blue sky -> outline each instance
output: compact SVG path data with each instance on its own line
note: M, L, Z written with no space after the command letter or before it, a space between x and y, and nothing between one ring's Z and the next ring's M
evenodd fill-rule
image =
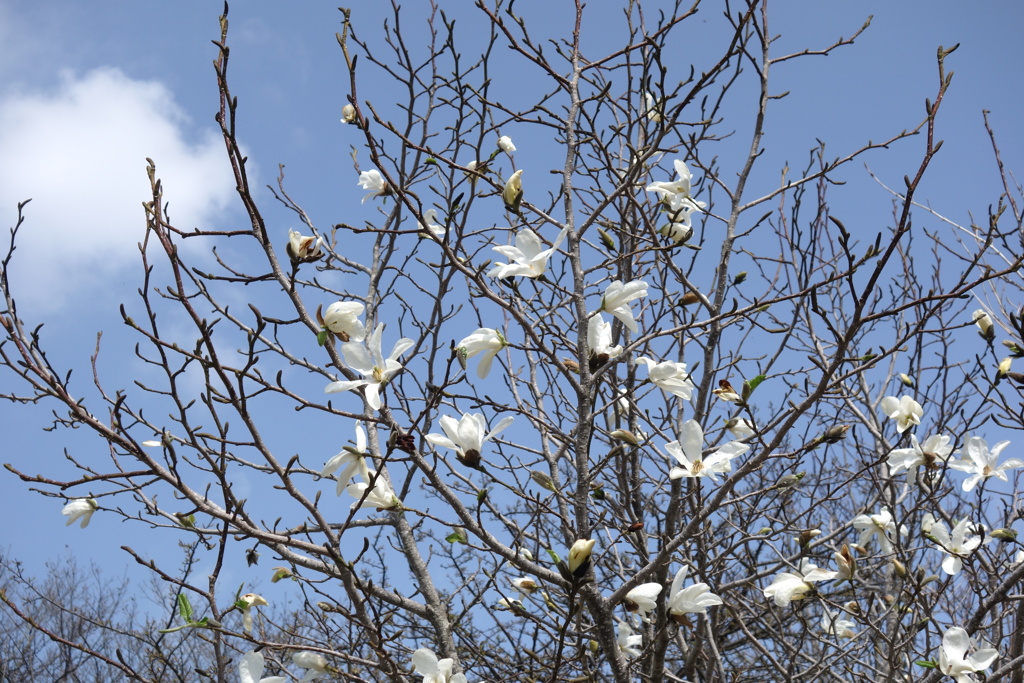
M146 199L145 157L156 160L177 225L244 225L213 118L217 104L212 64L220 3L183 0L173 3L143 3L131 0L86 4L64 0L34 3L0 2L0 216L5 227L14 224L16 202L32 197L11 276L28 324L42 323L57 368L76 367L78 382L87 382L97 331L105 331L101 368L111 374L111 388L130 384L130 338L122 333L118 305L132 300L141 278L136 245L143 233L141 202ZM783 1L773 25L780 51L823 45L854 32L873 13L873 25L855 44L832 55L778 66L775 88L793 93L772 105L763 172L775 182L779 165L802 166L817 138L835 155L917 124L936 87L935 50L961 43L948 65L957 74L939 122L945 144L920 195L957 222L984 221L986 208L998 196L997 177L980 111L988 109L1008 169L1024 169L1024 140L1018 123L1024 104L1017 68L1024 60L1019 34L1024 25L1024 6L1017 2L841 2ZM337 120L349 89L336 39L341 14L330 2L282 3L238 2L231 9L231 85L240 102L241 134L258 188L275 180L278 164L286 165L289 191L319 225L369 218L349 155L353 133ZM60 501L32 494L13 476L3 471L0 514L9 521L1 544L33 568L58 555L65 544L79 556L107 563L122 543L155 552L145 531L98 515L87 530L63 527ZM2 461L31 472L61 472L63 447L103 457L103 446L78 434L42 432L53 406L2 406L0 424L4 438ZM873 234L888 213L888 196L859 164L846 170L845 180L862 188L864 200L841 208L847 226ZM866 164L895 188L924 143L911 139L890 152L868 155ZM703 42L715 39L699 14L687 31L692 40L672 56L681 73L699 61ZM616 34L595 6L585 46L599 54L613 46ZM382 21L378 3L362 1L353 8L353 20L364 39L378 35ZM262 209L283 243L294 218L261 190ZM387 83L365 66L361 95L382 102L394 102ZM567 29L555 6L547 27L554 34ZM321 436L324 459L337 451L337 437ZM6 373L0 376L1 391L18 391ZM497 72L510 82L516 75L510 64ZM472 13L462 20L472 36ZM517 144L528 151L530 141L516 137ZM417 16L406 23L415 36Z

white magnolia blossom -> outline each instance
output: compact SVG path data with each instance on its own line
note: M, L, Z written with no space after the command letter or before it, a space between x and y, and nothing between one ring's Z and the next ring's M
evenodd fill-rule
M635 658L640 656L643 639L642 634L634 634L632 627L627 622L619 621L617 629L617 645L622 654L628 658Z
M983 309L978 309L973 312L972 318L978 329L979 334L986 340L991 340L995 338L995 333L993 320L989 314Z
M948 530L944 522L938 520L932 521L925 534L948 554L941 565L944 572L953 576L962 570L962 558L972 553L982 542L982 537L968 533L974 531L974 527L969 518L964 518L953 527L952 531Z
M648 284L641 280L635 280L625 283L617 279L606 288L599 311L606 311L618 319L633 333L638 333L638 328L630 303L635 300L648 294Z
M356 500L351 506L352 509L359 508L375 508L379 510L388 510L401 507L402 503L383 476L378 476L372 489L368 494L366 492L370 485L365 482L352 483L346 487L346 492ZM368 470L367 479L372 479L375 474L374 470Z
M857 565L855 556L850 550L848 544L843 544L840 550L835 552L833 556L837 563L838 569L836 578L839 580L852 580L856 572Z
M392 191L381 174L377 169L361 172L359 178L357 185L369 191L364 197L361 203L365 203L370 198L389 195Z
M993 476L1005 482L1008 481L1006 470L1024 467L1024 461L1017 458L1011 458L999 465L998 461L999 455L1004 448L1009 445L1010 441L1002 441L998 443L990 450L985 440L980 437L974 436L967 439L961 454L961 461L953 460L949 462L949 467L972 475L962 483L962 487L965 492L969 492L982 480Z
M791 601L805 598L807 594L814 589L813 583L835 579L838 572L821 569L805 558L801 562L797 573L787 572L782 572L775 577L772 584L763 590L765 596L773 599L776 605L780 607L787 607Z
M398 340L387 358L382 357L381 343L384 324L380 323L365 344L351 342L342 345L341 349L347 365L364 376L364 380L349 380L332 382L325 389L325 393L331 393L354 390L365 386L365 400L372 410L379 410L381 406L380 392L394 374L400 371L404 366L396 359L415 344L414 340L406 338Z
M347 341L360 342L364 340L366 335L365 328L359 317L364 313L365 305L356 301L338 301L330 305L324 314L323 319L324 326L330 331L347 337Z
M514 212L518 213L523 195L523 191L521 179L523 171L521 169L514 172L510 177L503 188L502 195L503 200L507 209Z
M437 223L437 210L432 208L427 210L423 214L424 222L419 223L419 229L424 235L428 233L432 234L439 240L443 240L447 233L447 229Z
M438 659L435 653L427 648L419 648L412 654L412 663L414 667L414 672L423 676L423 683L466 683L466 676L461 673L453 674L454 661L450 658Z
M367 436L360 420L355 423L356 447L344 446L342 451L327 461L320 474L321 478L330 476L340 469L337 479L336 493L340 496L342 492L356 475L361 475L364 479L368 479L370 471L364 458L367 452Z
M524 228L517 233L514 246L508 245L493 247L494 251L510 260L508 264L495 264L487 273L488 277L502 278L518 276L532 278L540 277L546 272L548 261L568 234L568 228L563 229L558 235L550 248L544 249L541 240L531 228Z
M498 138L497 145L500 150L508 154L516 151L516 148L510 136L505 135Z
M92 498L86 499L79 499L71 501L65 505L61 513L68 518L65 526L69 526L80 519L80 528L85 528L89 525L92 515L98 508L98 504L96 500Z
M680 180L669 182L654 182L646 187L646 191L658 193L660 199L668 208L671 213L675 214L675 220L679 220L680 216L684 214L688 215L694 212L702 211L707 205L703 202L694 200L691 193L691 185L692 175L687 165L681 160L677 160L673 163Z
M670 617L679 622L685 619L684 615L691 613L705 614L708 607L723 604L723 600L717 595L712 593L708 584L699 581L683 589L682 584L689 569L684 565L676 574L671 585L667 608Z
M753 436L757 433L752 423L747 418L731 418L726 423L726 428L735 439L739 440L748 438Z
M953 448L950 444L951 437L946 435L933 435L929 437L921 445L915 434L911 434L911 447L891 451L888 458L889 473L891 477L901 470L906 469L908 482L913 483L916 479L918 467L924 466L928 469L940 468L953 452Z
M731 459L749 450L749 445L736 441L728 442L706 458L703 458L703 430L695 420L687 420L681 427L681 439L666 444L666 449L680 465L672 468L669 474L670 479L700 477L707 476L717 482L717 474L731 472Z
M658 233L670 239L677 244L685 242L693 235L692 222L690 214L684 211L675 215L675 220L659 228Z
M246 607L242 609L243 628L246 632L251 633L253 625L253 608L259 606L267 606L268 602L260 595L252 593L248 593L241 596L240 600L246 604Z
M841 615L834 615L829 609L824 608L820 624L823 631L830 635L847 638L853 638L856 634L853 629L857 624L853 621L845 618Z
M693 394L695 387L686 369L686 364L669 361L659 363L647 357L639 357L636 362L647 367L649 380L664 391L689 401Z
M493 360L500 351L507 347L508 343L501 333L491 328L479 328L456 344L457 349L463 359L468 359L481 354L477 370L478 377L483 378L487 377L491 368Z
M323 674L328 673L328 665L324 656L316 652L310 651L299 651L292 654L292 660L295 665L299 667L307 670L301 681L305 682L317 679Z
M896 524L890 511L883 507L879 513L870 515L866 514L859 515L852 520L852 524L861 534L857 544L861 547L866 547L872 538L877 536L883 554L888 555L894 553L893 540L897 532ZM906 525L900 525L899 534L906 537L907 531Z
M897 431L901 434L914 425L919 425L923 412L922 406L910 396L904 395L898 399L894 396L888 396L882 399L881 410L888 417L897 421Z
M239 676L241 683L285 683L288 678L281 676L262 677L265 667L265 659L262 652L250 651L241 657L239 664Z
M596 541L595 539L577 539L569 550L567 564L569 572L575 574L577 570L588 562L592 554L592 551Z
M358 119L355 107L350 103L343 106L340 121L346 124L358 124Z
M289 229L289 240L286 251L292 261L311 261L320 258L322 255L323 239L315 236L305 236L295 230Z
M651 121L656 123L662 121L661 108L660 103L656 100L650 91L644 93L644 115Z
M635 612L642 618L655 609L657 598L663 587L660 583L644 583L635 587L628 592L624 598L627 611Z
M539 589L539 587L535 580L526 577L514 578L510 581L512 588L525 597L527 597L531 595Z
M472 466L477 465L480 461L483 443L491 439L509 426L515 420L511 415L502 419L494 429L488 432L486 420L481 413L473 414L465 414L458 420L447 415L440 418L439 422L445 434L432 433L426 435L426 439L429 443L456 451L460 461Z
M590 318L588 322L588 345L593 369L621 355L622 351L622 345L612 346L612 325L604 320L599 312Z
M998 657L998 651L992 647L978 648L972 655L967 655L968 650L972 648L972 641L965 629L958 627L952 627L944 633L940 650L939 668L942 673L951 677L958 683L975 683L977 679L972 674L987 670Z

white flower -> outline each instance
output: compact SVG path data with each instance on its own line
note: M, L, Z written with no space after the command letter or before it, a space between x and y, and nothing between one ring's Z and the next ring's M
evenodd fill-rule
M365 171L360 174L357 184L370 192L362 198L362 203L373 197L384 196L391 194L391 189L378 170L374 169L369 171Z
M763 590L765 596L774 599L775 604L780 607L787 607L792 600L799 600L805 598L807 594L814 589L813 583L821 581L834 579L838 573L834 571L822 570L805 558L801 562L798 573L782 572L776 576L771 585Z
M897 421L897 431L901 434L913 425L919 425L923 412L922 406L907 394L898 399L894 396L888 396L882 399L881 410L887 416Z
M358 124L358 120L355 107L351 104L346 104L342 109L342 114L340 120L342 123L351 124Z
M978 309L973 312L972 318L978 329L979 335L988 341L994 340L995 334L994 324L990 315L983 309Z
M890 510L883 507L879 513L870 515L866 514L859 515L852 520L852 525L861 532L857 545L865 547L872 538L877 536L883 554L888 555L894 552L892 540L898 530ZM899 529L900 536L906 536L907 528L902 524Z
M292 654L292 660L294 664L301 668L308 669L301 681L303 682L313 680L320 677L320 675L328 672L328 665L324 656L318 653L311 651L299 651Z
M253 616L252 612L254 607L259 606L267 606L268 602L259 594L249 593L241 596L240 601L245 603L246 607L242 608L243 627L246 632L251 633L253 624Z
M487 433L487 424L482 414L465 414L458 420L447 415L440 418L439 422L446 435L435 433L428 434L425 438L429 443L454 450L460 462L472 467L478 466L480 462L483 443L491 439L505 429L513 422L514 418L510 416L503 418L493 430Z
M834 616L830 610L824 607L821 622L821 627L824 632L828 634L846 638L852 638L856 635L853 629L856 625L854 621L846 619L841 616Z
M634 635L632 627L627 622L619 621L617 631L617 644L620 651L628 658L635 658L639 656L643 641L642 635L638 634Z
M836 578L840 580L852 580L856 572L857 565L855 556L851 553L848 544L843 544L840 550L835 552L833 556L838 566L838 570Z
M304 236L296 230L289 229L289 241L286 247L286 251L291 260L295 262L312 261L318 259L322 256L323 239L315 236Z
M964 518L954 526L951 533L942 521L934 521L927 532L928 537L935 542L948 554L941 564L944 572L953 576L962 570L962 557L969 555L982 543L982 537L974 535L967 537L968 529L973 530L973 526L969 518Z
M621 280L616 280L607 287L602 299L602 304L598 311L606 311L618 319L629 329L634 333L638 333L638 327L629 303L648 294L648 284L640 280L635 280L624 284Z
M925 440L924 444L920 444L915 434L911 434L911 448L895 449L889 453L888 461L890 476L894 475L902 469L907 469L907 479L911 484L916 480L917 470L922 465L929 469L941 468L941 463L947 460L954 449L949 445L952 437L945 435L932 435Z
M677 573L674 578L670 590L670 595L667 606L670 617L679 623L686 617L682 616L689 613L705 614L708 607L723 604L723 600L717 595L711 592L708 584L701 582L695 583L685 589L681 586L687 573L687 568L685 564Z
M412 660L414 667L414 672L423 676L423 683L466 683L466 677L463 673L452 674L454 663L453 659L447 658L439 660L434 652L427 648L420 648L413 653Z
M658 229L658 233L670 239L677 244L687 241L693 234L691 215L683 210L674 216L675 220Z
M390 485L385 480L381 475L376 481L372 490L366 495L369 484L364 482L354 483L346 487L347 493L356 500L350 508L375 508L379 510L386 510L401 507L401 501L396 495ZM368 469L367 479L372 479L375 472Z
M644 97L645 101L643 114L651 121L656 123L661 121L662 119L660 103L658 103L650 92L645 92Z
M447 232L446 228L437 223L437 210L432 208L427 210L423 214L424 222L419 224L419 230L425 235L428 233L433 234L439 240L443 240Z
M500 136L497 142L498 148L505 153L510 154L516 151L516 148L512 141L511 137L507 136Z
M338 301L329 306L323 317L323 324L328 330L341 336L343 341L362 342L366 335L364 324L358 319L365 309L364 304L354 301Z
M502 192L502 198L507 209L515 213L519 212L520 205L522 201L523 193L521 178L523 171L521 169L514 172L505 185Z
M320 474L321 477L328 477L341 468L337 481L336 492L339 496L357 473L367 480L370 472L364 457L367 452L367 437L361 421L357 421L355 426L356 438L356 447L344 446L341 452L327 461Z
M748 438L756 434L754 427L750 421L745 418L734 418L727 421L726 428L735 439L743 439Z
M611 324L605 321L599 312L590 318L588 322L588 345L590 353L590 364L591 370L595 370L622 354L622 349L620 345L612 346L612 329Z
M978 649L974 654L967 656L967 651L972 647L972 642L966 631L960 627L952 627L946 631L943 637L940 651L939 668L942 673L952 677L959 683L974 683L977 679L971 674L986 670L991 666L998 656L998 651L993 648Z
M529 228L525 228L517 233L515 240L515 246L510 245L493 247L493 251L509 259L509 264L495 264L487 274L490 277L501 278L519 276L531 278L541 277L546 271L548 261L564 240L568 232L568 228L564 228L558 235L550 248L544 250L540 239L534 231Z
M685 363L678 363L670 361L658 362L646 357L637 358L637 363L647 366L649 380L664 391L686 400L690 400L695 389L694 383L690 380Z
M580 539L575 541L569 552L567 565L570 573L576 574L577 570L588 565L596 539Z
M1007 459L1003 464L998 464L998 459L1001 452L1011 442L1005 441L997 443L990 451L985 440L980 437L974 436L967 439L961 456L962 460L949 462L949 467L972 475L964 481L962 487L965 492L971 491L981 480L994 476L1005 482L1008 481L1006 470L1024 467L1024 461L1016 458Z
M627 611L636 612L641 618L656 608L656 600L663 587L660 583L645 583L637 586L630 590L624 598Z
M661 201L667 205L671 213L675 214L673 220L678 221L684 213L688 217L691 212L704 210L706 203L693 200L691 192L691 173L686 164L681 160L675 160L674 165L676 171L679 176L679 180L672 182L654 182L647 186L646 191L657 193Z
M509 345L500 332L491 328L480 328L457 343L456 347L461 358L465 360L478 354L482 354L478 365L477 372L478 377L483 378L487 377L494 359L499 352Z
M681 426L681 439L666 444L666 449L679 463L679 467L673 467L669 474L670 479L674 479L707 476L717 482L717 474L731 472L731 459L749 450L749 445L735 441L727 443L705 459L702 455L703 447L703 430L695 420L688 420Z
M262 652L251 651L242 656L239 663L239 674L241 683L285 683L288 679L282 676L262 677L265 667L265 659Z
M413 339L404 338L397 341L390 354L385 360L381 348L381 340L384 324L379 323L365 345L352 342L342 345L342 353L348 366L362 375L367 379L331 382L325 389L325 394L352 390L365 386L365 400L372 410L379 410L381 406L380 392L394 374L402 370L403 365L396 359L415 343Z
M525 577L519 577L521 578L512 579L510 582L514 590L515 590L525 597L530 595L537 591L539 588L535 580Z
M98 504L95 499L89 498L87 499L79 499L71 501L65 505L62 511L63 515L68 517L66 527L81 519L80 528L85 528L89 525L92 515L98 508Z

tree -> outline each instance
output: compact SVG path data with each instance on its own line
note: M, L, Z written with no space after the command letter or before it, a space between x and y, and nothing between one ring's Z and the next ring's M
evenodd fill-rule
M433 7L425 34L403 33L397 7L383 44L361 37L344 14L339 41L352 93L342 119L353 131L353 162L372 217L363 224L316 225L279 180L275 195L304 226L285 239L268 228L250 185L237 131L244 113L230 87L227 9L217 45L218 120L250 225L245 230L176 228L153 161L139 301L121 306L124 323L138 335L137 357L161 375L112 392L96 377L102 404L86 405L64 371L47 361L42 337L20 313L5 278L3 365L30 392L7 399L56 401L55 427L90 429L110 445L109 463L70 457L81 473L71 481L17 472L45 495L73 498L73 515L114 514L179 538L214 567L204 580L124 548L176 593L176 634L202 632L210 645L206 676L233 681L243 653L257 651L291 675L407 681L412 667L427 680L612 680L892 680L914 675L1007 676L1023 664L1020 598L1009 592L1024 574L1014 557L1018 460L1003 458L990 433L1021 427L1019 376L995 351L1000 329L1013 357L1024 355L1024 315L1008 304L1022 258L1020 191L999 163L1003 184L985 225L926 231L912 226L922 180L940 147L938 114L951 85L950 48L937 51L937 80L921 123L833 158L817 146L800 169L766 182L758 165L766 140L765 118L776 96L768 75L782 63L846 49L867 26L827 47L775 53L764 2L727 7L721 51L682 71L667 57L697 8L678 4L654 19L633 2L624 11L625 42L599 53L584 50L580 3L572 36L547 44L513 5L480 3L488 28L479 57L466 58L454 18ZM883 229L856 227L830 209L849 163L912 138L923 151L892 198L892 223ZM303 600L304 623L251 631L238 618L261 603L221 577L229 563L275 557L274 577ZM555 182L545 183L542 168L517 166L512 127L550 145ZM340 434L346 444L333 460L302 449L308 429ZM359 96L364 79L387 76L403 100L395 107ZM201 237L217 241L216 269L196 268L182 245ZM160 674L112 657L98 644L85 647L130 678L161 681ZM189 335L170 334L160 320L188 323ZM739 163L724 141L745 137Z

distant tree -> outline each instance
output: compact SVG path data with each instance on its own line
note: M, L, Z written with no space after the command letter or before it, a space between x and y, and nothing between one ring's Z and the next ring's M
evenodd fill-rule
M1021 189L1003 167L987 222L922 229L918 190L940 145L937 114L950 89L949 49L941 49L925 118L907 130L831 157L823 144L769 182L759 166L776 91L768 77L779 64L845 48L858 36L785 54L773 47L766 2L728 3L719 20L729 29L718 51L683 67L673 55L697 7L625 3L616 28L623 40L596 53L584 47L580 2L572 34L548 42L545 10L476 2L487 29L468 33L436 6L412 26L396 7L383 35L367 39L344 18L338 40L351 82L342 121L351 125L355 174L368 194L335 225L317 225L279 181L275 194L303 226L289 234L267 224L253 192L237 132L245 114L229 85L226 11L218 44L219 123L250 225L242 229L174 226L155 162L151 163L140 299L122 306L123 322L138 335L135 358L153 371L133 386L112 390L96 378L97 403L47 359L36 321L18 309L5 275L2 358L6 398L55 404L55 427L92 430L109 445L109 462L68 453L81 475L69 480L17 473L45 494L70 501L69 515L114 515L184 540L214 569L200 577L127 549L176 595L175 633L157 635L147 623L116 627L85 616L60 624L75 604L23 593L5 601L30 626L55 639L54 658L88 652L136 680L172 680L185 669L116 656L109 647L129 637L169 657L180 642L203 641L181 658L215 681L239 681L239 666L350 680L499 681L886 681L1021 677L1024 605L1016 588L1024 574L1017 534L1021 463L997 439L1024 424L1019 376L994 342L1006 338L1010 358L1024 355L1024 323L1014 304L1022 255ZM922 154L893 195L889 225L866 225L831 210L847 165L914 136ZM224 579L225 564L254 551L270 558L302 604L294 623L248 631L238 616L262 600ZM200 237L216 243L216 267L198 266L184 245ZM310 433L340 435L336 458L303 445ZM369 78L393 84L394 104L360 95ZM34 623L24 601L45 600L54 618ZM250 570L253 584L268 577L263 562Z

